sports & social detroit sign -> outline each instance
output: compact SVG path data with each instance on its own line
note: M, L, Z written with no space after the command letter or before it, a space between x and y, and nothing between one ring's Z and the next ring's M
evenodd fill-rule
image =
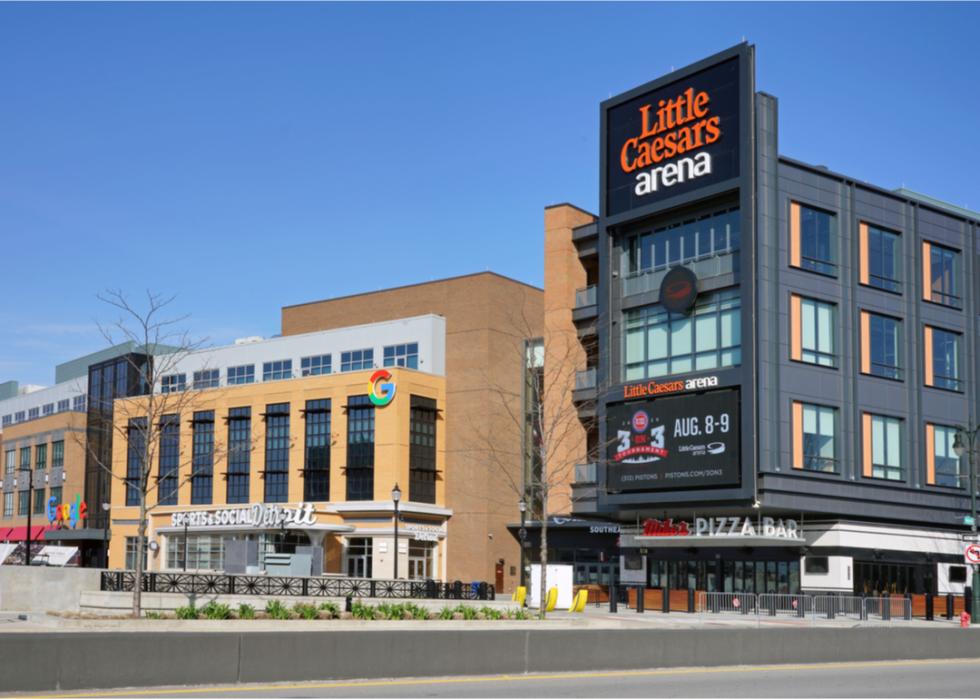
M670 489L738 485L740 481L739 389L725 389L706 393L626 403L609 407L607 414L607 488L614 491L661 490Z
M606 215L614 215L710 184L739 176L739 57L733 57L679 80L644 93L607 109L605 138L606 182Z

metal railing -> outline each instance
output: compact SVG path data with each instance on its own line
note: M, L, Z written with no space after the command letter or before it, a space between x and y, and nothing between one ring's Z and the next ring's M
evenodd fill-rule
M597 289L596 285L590 285L584 288L576 290L575 303L575 308L581 308L597 304Z
M466 600L495 600L495 586L485 582L464 583L460 581L444 582L433 580L391 580L360 578L309 577L189 573L148 572L142 575L142 591L193 594L220 594L286 596L427 599ZM102 571L100 585L102 591L132 591L135 581L135 571Z
M902 620L908 621L912 619L911 600L905 597L890 596L886 597L869 597L864 599L863 611L865 620L879 620L883 621Z
M726 614L755 615L758 619L767 616L789 616L810 619L812 623L820 620L849 619L859 621L910 621L912 617L912 600L902 596L864 597L837 595L775 594L769 593L758 594L743 592L702 592L697 595L696 612L703 617L712 614Z
M622 292L624 296L651 291L658 290L663 279L671 267L683 264L692 270L699 279L705 279L733 272L735 267L735 259L737 251L728 250L712 252L698 259L688 260L641 271L622 278Z
M859 620L865 620L864 607L865 598L855 596L819 595L813 597L814 603L813 612L816 617L829 619L840 618L845 618Z
M777 616L790 616L803 617L813 613L813 598L807 595L799 594L788 594L764 593L758 595L759 599L758 605L760 615Z
M583 371L577 371L575 378L575 390L590 389L596 387L597 383L596 368L591 368Z
M575 483L596 483L596 463L587 463L585 464L575 464Z
M699 592L697 598L695 609L697 613L703 614L736 613L745 615L750 614L755 616L758 612L758 598L754 593L716 592Z

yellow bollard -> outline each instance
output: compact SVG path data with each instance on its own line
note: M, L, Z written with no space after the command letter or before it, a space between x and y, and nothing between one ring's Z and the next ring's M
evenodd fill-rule
M548 589L545 607L546 612L554 611L555 607L557 603L558 593L558 589L555 587Z
M527 593L527 588L524 586L518 586L515 591L512 597L512 600L518 603L519 607L523 608L525 605Z
M578 591L569 610L571 612L582 612L587 604L588 598L588 591L583 589Z

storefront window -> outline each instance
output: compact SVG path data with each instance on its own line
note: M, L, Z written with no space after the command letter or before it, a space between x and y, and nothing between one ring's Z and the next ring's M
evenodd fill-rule
M740 342L740 299L738 288L700 296L692 314L670 313L658 304L630 311L625 314L625 379L629 381L738 365L741 361Z
M409 543L408 556L408 575L409 579L431 579L433 568L433 554L435 550L435 543L411 540Z
M348 540L346 553L347 563L347 573L349 577L372 577L372 546L373 540L370 538L352 538Z
M223 539L222 535L198 534L189 534L186 541L187 565L187 570L223 570ZM183 534L175 534L167 537L167 569L180 570L184 568L185 543Z
M630 238L627 242L627 272L634 274L665 269L669 267L732 253L739 249L740 227L740 214L738 208L725 212L712 214L696 220L690 220L673 224Z

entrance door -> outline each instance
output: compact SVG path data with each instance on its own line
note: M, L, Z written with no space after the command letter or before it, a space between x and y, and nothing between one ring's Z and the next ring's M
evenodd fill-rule
M504 562L501 558L496 564L495 569L495 589L498 591L502 591L504 586Z
M363 577L367 578L372 577L372 538L353 538L348 541L347 552L347 575L351 577Z

